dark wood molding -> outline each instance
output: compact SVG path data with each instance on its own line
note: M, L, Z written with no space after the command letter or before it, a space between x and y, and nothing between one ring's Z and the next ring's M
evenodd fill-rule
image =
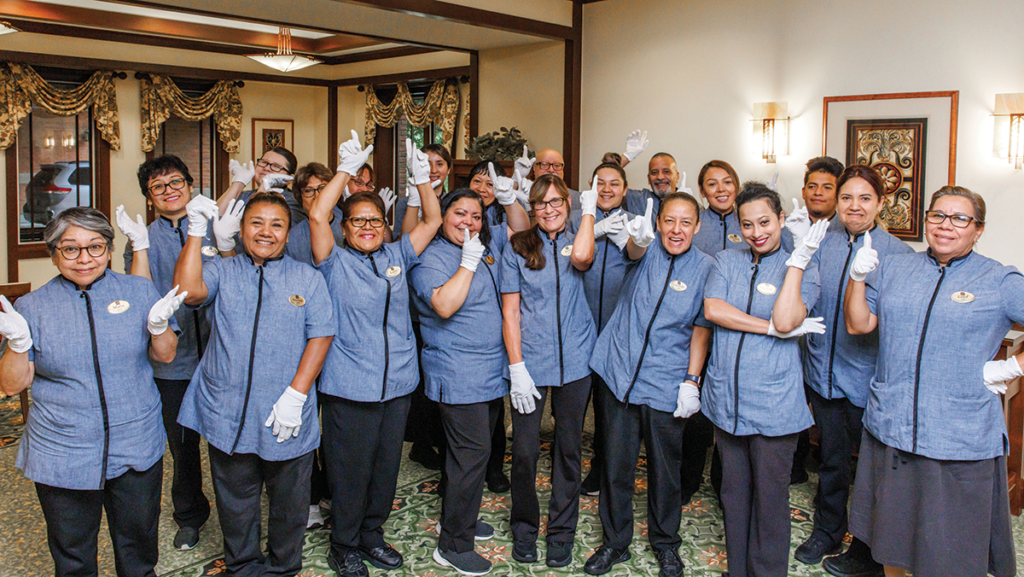
M338 129L338 86L331 86L327 88L328 125L327 129L328 143L328 166L333 168L339 164L338 153L339 140Z
M336 86L371 85L400 82L409 82L421 80L433 80L450 77L456 77L471 74L471 66L456 67L426 70L375 76L369 76L335 80L330 83Z
M582 90L582 4L573 2L573 27L574 37L565 41L564 89L563 138L562 152L565 164L565 180L570 187L578 190L580 167L580 133Z
M481 96L479 86L479 56L477 52L472 52L470 58L470 64L469 83L470 87L469 110L470 119L468 128L470 140L475 139L479 134L479 104ZM455 156L455 151L451 151L453 156Z
M439 49L426 47L414 46L399 47L331 56L316 56L326 65L336 65L403 57L437 52L441 51Z
M5 160L6 180L5 184L7 228L7 262L8 274L7 283L19 283L19 267L18 250L20 230L19 221L19 196L17 192L18 187L17 142L15 141L5 152Z

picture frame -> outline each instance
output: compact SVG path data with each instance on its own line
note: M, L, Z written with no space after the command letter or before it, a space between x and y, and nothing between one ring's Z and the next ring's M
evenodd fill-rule
M277 146L282 146L290 150L294 150L294 141L293 137L294 121L287 119L274 119L252 118L252 158L259 159L267 151Z

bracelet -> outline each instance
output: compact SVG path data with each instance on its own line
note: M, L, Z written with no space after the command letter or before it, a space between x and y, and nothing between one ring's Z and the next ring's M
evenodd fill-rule
M691 381L698 385L698 387L700 386L701 382L701 378L699 375L687 374L684 379L684 383L686 381Z

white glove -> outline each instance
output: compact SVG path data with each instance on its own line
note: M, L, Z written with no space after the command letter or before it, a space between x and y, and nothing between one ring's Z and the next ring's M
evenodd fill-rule
M291 175L275 173L272 173L265 176L262 180L262 187L264 191L282 194L284 190L283 186L295 178Z
M626 141L626 147L623 156L631 162L640 154L645 151L649 143L647 137L647 131L635 130L628 135Z
M528 414L533 412L536 408L535 399L540 399L541 397L523 361L509 366L511 383L510 396L511 406L522 414Z
M390 188L384 187L377 193L383 201L385 209L383 213L387 214L395 203L397 199L397 193L393 192Z
M681 172L679 181L677 183L677 192L684 192L688 194L693 195L692 190L688 187L686 187L687 176L686 172Z
M213 229L216 242L219 251L224 252L234 250L235 246L235 235L240 232L242 215L244 211L245 205L241 200L235 199L230 201L223 216L215 215L213 219Z
M471 237L468 228L464 232L464 242L462 246L461 267L465 268L475 273L478 265L484 254L485 248L479 238L479 233Z
M414 186L431 182L430 181L429 171L430 173L429 159L426 154L420 150L416 149L411 140L406 138L406 149L407 153L406 160L408 171L410 175L410 181Z
M517 189L516 190L516 197L524 206L529 207L530 205L529 196L533 181L525 178L516 180L516 172L513 178L516 182Z
M531 171L535 160L528 157L528 149L526 145L524 145L523 152L523 156L515 160L513 177L517 183L527 178Z
M373 149L372 143L364 149L359 141L358 135L355 130L351 130L351 139L343 143L339 146L339 153L340 163L336 172L347 172L352 178L356 178L360 169L366 163L369 156Z
M775 192L778 192L778 187L777 183L780 171L776 170L771 180L766 185L769 189ZM799 210L799 204L795 203ZM796 201L796 199L793 200Z
M116 222L121 232L127 236L132 242L133 251L139 251L146 250L150 247L148 231L141 215L137 215L137 221L133 221L126 213L123 205L119 205L116 210Z
M229 161L229 170L230 178L232 183L239 183L246 187L255 177L255 165L251 160L246 164L240 163L233 159Z
M618 233L624 230L629 219L627 215L624 211L619 210L594 225L594 231L595 239L600 239L606 235ZM626 233L625 238L628 238L628 233Z
M156 336L164 333L168 328L168 322L171 317L184 301L188 293L187 291L183 292L179 295L176 295L179 287L175 286L164 296L155 303L149 312L147 328L152 335Z
M216 203L209 198L201 195L196 195L186 206L186 212L189 219L189 223L188 236L206 237L209 220L217 216L219 210Z
M800 242L795 248L789 259L786 262L786 266L794 267L805 270L828 231L829 221L825 218L815 223L803 237Z
M1007 390L1007 382L1019 377L1024 376L1024 372L1021 368L1015 357L1011 357L1005 360L986 362L983 369L984 379L984 384L993 394L1005 394Z
M514 190L515 181L507 177L497 175L494 169L493 163L488 162L489 175L493 184L494 195L499 204L503 206L508 206L515 203L517 196Z
M289 386L285 390L274 405L270 414L265 423L266 427L272 427L272 434L277 437L277 442L281 443L293 437L297 437L302 423L302 409L307 398L306 394L301 393Z
M676 409L673 414L676 418L688 418L700 410L701 406L700 400L699 389L691 383L683 382L679 386Z
M597 184L596 178L594 182L589 190L581 191L579 203L580 201L582 215L596 217L597 201L598 197Z
M413 207L421 207L422 203L417 186L413 184L411 178L407 185L407 195L409 199L408 206ZM443 184L444 180L439 180L430 182L432 188L435 189L439 187Z
M812 333L817 334L824 334L825 330L825 326L823 323L823 317L807 317L801 324L801 326L791 331L785 333L781 333L775 329L772 318L770 323L767 335L782 339L788 339Z
M786 216L785 225L793 235L794 239L794 245L798 246L802 240L803 236L809 231L811 224L806 206L800 208L800 202L798 198L793 198L793 203L796 209L790 214Z
M876 269L879 263L878 252L872 249L872 242L870 232L865 232L864 240L864 244L857 252L851 265L849 275L851 280L861 282L865 280L867 275Z
M644 216L637 216L627 223L626 228L635 245L641 248L647 247L655 238L655 233L652 220L653 208L653 199L648 198L646 209Z
M17 353L23 353L32 348L33 343L27 322L21 314L16 311L11 303L2 295L0 295L0 328L0 332L8 341L8 345L9 349Z

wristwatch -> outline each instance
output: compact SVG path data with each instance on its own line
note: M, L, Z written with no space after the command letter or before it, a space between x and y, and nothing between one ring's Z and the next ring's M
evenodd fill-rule
M695 383L696 385L700 386L701 382L701 378L699 375L687 374L684 379L684 381L691 381Z

